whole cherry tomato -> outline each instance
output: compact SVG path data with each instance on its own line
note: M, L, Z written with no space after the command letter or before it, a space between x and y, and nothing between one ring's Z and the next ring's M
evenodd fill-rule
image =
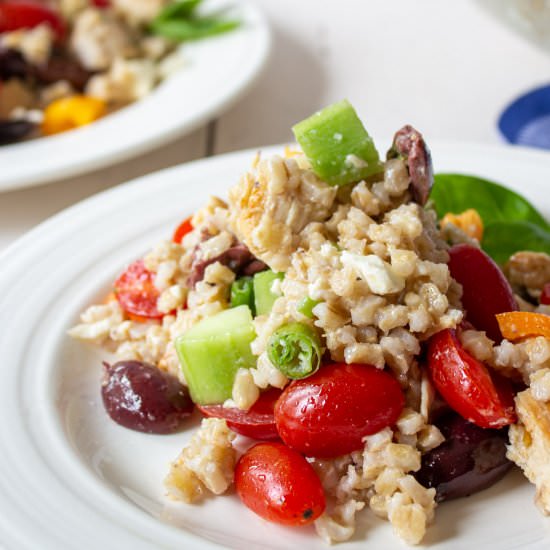
M147 270L142 260L137 260L128 267L125 272L121 274L114 284L114 289L117 300L124 311L134 316L133 318L137 320L144 318L149 319L160 318L164 315L157 308L157 301L160 293L154 284L154 274Z
M7 32L25 28L33 28L43 23L49 24L59 39L61 39L65 36L66 26L62 18L54 11L39 2L27 1L20 0L16 1L8 0L0 3L0 32Z
M427 355L429 372L436 388L449 406L467 420L483 428L499 428L516 422L516 417L514 405L514 394L508 380L495 374L491 375L486 367L465 351L452 330L446 329L432 336L429 342Z
M193 225L192 227L191 221L192 217L190 216L183 221L175 230L172 238L173 242L180 244L182 240L185 235L193 230Z
M540 298L540 303L546 305L550 305L550 283L546 283L543 287Z
M277 429L282 440L290 447L307 456L326 458L336 457L363 448L362 438L367 435L371 435L396 422L404 406L404 397L398 381L389 373L368 365L336 363L324 366L315 374L305 379L293 382L284 390L275 407L275 418Z
M473 246L465 244L461 244L452 247L449 252L450 256L449 269L453 278L463 286L462 303L466 312L466 317L478 330L485 331L490 338L496 342L500 342L502 338L495 315L502 312L516 311L518 307L511 288L503 273L491 258L481 250Z
M236 408L229 408L222 405L211 405L203 406L197 405L197 408L206 416L226 419L228 427L239 434L259 440L273 440L279 438L275 423L274 414L275 405L282 392L280 389L272 388L261 393L260 397L248 411L244 411Z
M322 514L326 505L324 493L320 480L311 466L302 455L280 443L271 442L257 444L248 450L238 461L235 472L235 484L237 493L245 505L261 517L269 521L294 526L310 524Z

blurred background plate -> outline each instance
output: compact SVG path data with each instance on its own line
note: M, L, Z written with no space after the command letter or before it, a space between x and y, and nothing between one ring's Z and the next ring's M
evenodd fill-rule
M231 14L244 22L240 28L228 34L182 45L185 64L179 71L161 84L147 97L86 127L58 135L0 147L0 191L36 185L94 170L151 150L197 128L229 107L248 90L260 72L267 58L270 44L270 32L263 16L254 5L238 0L211 0L205 7L215 10L220 7L232 7Z

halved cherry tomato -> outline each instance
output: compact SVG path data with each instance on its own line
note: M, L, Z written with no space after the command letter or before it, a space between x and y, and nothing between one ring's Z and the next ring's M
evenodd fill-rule
M33 28L43 23L49 24L59 39L61 39L65 36L66 26L62 18L54 11L40 3L31 1L12 1L8 0L0 3L0 32L7 32L25 28Z
M270 388L269 390L262 392L259 398L249 410L245 411L235 408L229 408L222 405L209 405L205 406L197 405L197 408L206 416L226 419L228 427L235 432L248 437L259 440L274 440L279 438L275 423L274 414L275 405L283 390L276 388Z
M513 423L517 420L514 407L514 393L508 380L495 374L491 374L485 366L465 351L452 330L446 329L431 337L428 346L428 366L430 374L436 388L449 406L467 420L483 428L499 428Z
M540 303L546 305L550 305L550 283L546 283L543 288L541 294L540 299Z
M114 289L117 300L124 311L138 318L160 318L164 315L157 308L157 301L160 293L154 284L154 274L147 269L141 259L131 264L119 277L114 284Z
M322 485L312 466L298 453L279 443L258 443L248 450L238 461L235 471L235 484L237 493L245 505L261 517L269 521L293 526L310 524L323 513L326 503Z
M529 337L535 337L542 336L546 338L550 338L550 316L545 314L532 312L509 312L496 315L499 326L504 338L513 341Z
M191 223L192 215L183 221L175 230L172 238L173 242L180 244L182 240L185 235L193 230L193 227Z
M491 258L481 250L473 246L465 244L461 244L452 247L449 252L450 256L449 269L453 278L463 286L462 303L466 312L466 317L478 330L485 331L490 338L496 342L500 342L502 338L495 315L503 312L516 311L518 307L511 288L503 273Z
M282 440L290 447L307 456L325 458L335 457L363 448L362 438L367 435L371 435L396 422L404 406L404 397L400 386L393 375L369 365L336 363L324 366L315 374L303 380L295 381L284 390L275 407L275 418L277 429Z

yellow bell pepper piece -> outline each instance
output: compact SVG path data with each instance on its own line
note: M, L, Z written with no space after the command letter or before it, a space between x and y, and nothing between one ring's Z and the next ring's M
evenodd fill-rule
M51 135L55 134L83 126L95 121L106 113L107 106L105 102L100 99L84 95L76 95L59 99L48 105L44 112L44 117L41 128L44 135Z
M441 225L442 227L450 223L462 229L468 236L477 240L480 242L482 240L484 227L483 222L478 212L474 209L469 209L457 215L450 213L445 214L441 221Z

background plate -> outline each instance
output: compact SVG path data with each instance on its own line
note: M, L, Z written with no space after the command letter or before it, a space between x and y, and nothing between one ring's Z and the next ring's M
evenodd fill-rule
M188 164L155 174L108 191L76 205L34 229L0 256L0 349L2 379L0 397L0 546L16 549L89 549L216 548L220 545L239 549L327 548L311 529L289 529L266 523L242 506L234 494L212 499L197 507L171 503L164 499L162 481L169 464L191 434L191 429L169 436L147 435L124 429L108 419L100 403L99 387L102 353L71 340L65 333L85 306L101 298L124 266L163 238L169 236L176 224L203 204L209 194L226 195L228 189L247 168L256 152L247 151ZM502 550L515 548L538 549L550 547L550 522L535 509L533 487L516 471L494 487L476 496L441 505L424 543L434 549L487 548ZM443 143L432 148L437 171L459 171L496 179L522 193L550 216L550 157L546 153L508 148ZM394 536L389 525L366 512L354 538L342 548L364 550L366 540L369 548L402 549L404 544ZM265 154L283 150L267 148Z
M230 14L243 21L242 26L234 32L200 41L183 44L182 49L186 63L178 72L162 83L147 97L88 126L65 133L0 147L0 191L36 185L90 171L148 151L197 128L230 106L251 86L266 61L270 43L270 36L266 21L253 4L239 0L211 0L205 5L210 9L231 6Z

